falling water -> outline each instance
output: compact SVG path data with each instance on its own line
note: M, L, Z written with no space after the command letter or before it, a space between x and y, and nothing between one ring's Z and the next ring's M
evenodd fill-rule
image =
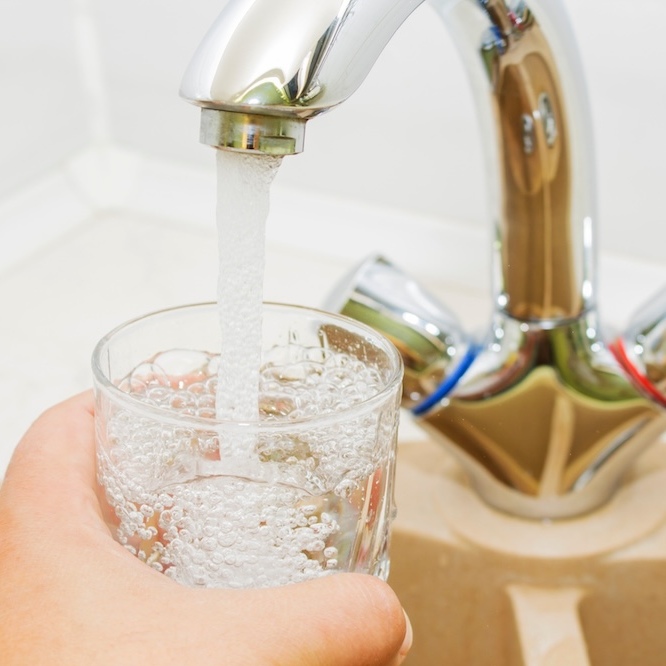
M258 416L258 392L261 355L263 282L265 259L265 226L269 208L270 185L281 162L281 158L262 155L251 155L217 150L217 219L219 254L218 302L221 336L221 351L216 398L217 419L239 422L256 421Z

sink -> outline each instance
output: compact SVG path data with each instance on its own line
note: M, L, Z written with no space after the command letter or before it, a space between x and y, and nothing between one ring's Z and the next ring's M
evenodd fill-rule
M614 666L626 666L636 664L643 666L662 666L666 658L666 633L663 628L666 615L666 602L663 591L666 587L666 571L663 554L666 550L666 540L662 535L662 556L656 553L644 559L614 562L599 576L595 593L582 601L579 609L582 629L586 638L590 661L593 665Z
M631 666L663 666L666 649L666 636L659 618L666 619L666 523L666 441L658 441L637 460L610 501L599 510L578 518L556 521L537 521L512 517L486 505L478 497L455 459L439 444L423 438L400 443L396 485L398 512L392 538L390 579L414 626L414 646L406 662L407 666Z

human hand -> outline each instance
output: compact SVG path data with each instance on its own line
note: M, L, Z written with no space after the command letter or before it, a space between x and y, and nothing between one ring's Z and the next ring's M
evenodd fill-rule
M0 490L0 662L5 666L102 666L158 663L162 666L267 666L394 666L402 662L411 642L411 631L394 592L380 580L361 574L338 574L303 583L262 590L214 590L185 588L145 565L114 541L104 522L96 494L92 395L86 392L50 409L36 421L17 447Z

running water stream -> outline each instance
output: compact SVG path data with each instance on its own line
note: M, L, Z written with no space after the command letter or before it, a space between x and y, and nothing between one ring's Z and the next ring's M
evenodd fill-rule
M268 214L270 187L282 158L263 155L246 154L217 150L217 225L219 252L218 305L221 335L221 350L216 397L216 411L218 420L232 420L236 422L256 422L258 418L259 390L259 378L261 359L263 285L265 261L265 227Z

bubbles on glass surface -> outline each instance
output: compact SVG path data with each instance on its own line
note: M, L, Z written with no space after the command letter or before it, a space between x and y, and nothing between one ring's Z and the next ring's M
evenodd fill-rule
M382 388L384 380L379 371L348 354L319 348L309 348L291 344L287 349L278 347L265 353L259 376L259 419L264 420L296 420L341 411L372 397ZM162 352L136 368L118 384L120 389L149 404L166 409L171 413L189 415L207 419L215 419L219 355L197 351L177 349Z
M378 433L390 439L396 435L383 427L383 411L396 411L391 403L376 410L319 424L316 419L308 424L308 417L337 413L378 393L384 381L379 372L346 353L291 344L265 353L259 377L259 409L261 422L269 427L249 439L251 450L243 451L226 446L235 431L216 420L217 356L203 351L167 350L140 364L118 386L140 402L165 411L170 416L195 416L197 420L160 419L133 409L116 408L106 421L106 445L99 448L99 479L114 514L117 539L143 562L177 581L191 586L222 587L270 586L305 580L347 568L352 557L378 558L372 546L377 517L372 497L389 446L378 446ZM270 428L271 424L288 424L299 421L299 428Z

